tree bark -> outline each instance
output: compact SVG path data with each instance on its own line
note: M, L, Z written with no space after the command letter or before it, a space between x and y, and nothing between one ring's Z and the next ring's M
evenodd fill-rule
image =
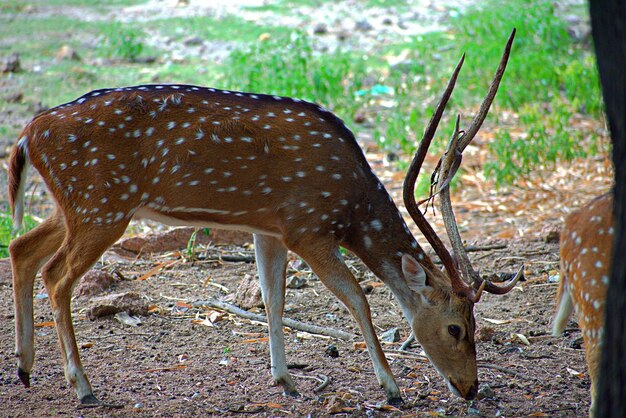
M608 288L605 312L605 331L604 335L600 377L596 402L596 417L623 417L626 410L626 218L626 0L590 0L590 16L599 72L613 146L613 159L615 170L614 205L615 232L613 247L613 257L610 281Z

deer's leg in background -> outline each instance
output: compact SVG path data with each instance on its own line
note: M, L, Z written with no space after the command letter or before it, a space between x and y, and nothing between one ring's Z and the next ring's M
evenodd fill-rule
M61 247L43 268L42 276L47 289L56 326L64 364L66 379L74 388L82 404L100 404L99 400L94 397L91 386L81 364L73 327L70 306L72 289L81 276L93 265L104 252L111 245L123 234L128 222L123 221L118 224L104 228L88 228L81 224L77 225L70 224L64 241Z
M18 358L18 375L23 384L28 388L30 384L29 380L34 360L34 330L33 307L33 290L36 274L53 253L61 246L65 233L62 215L56 211L52 216L32 230L11 242L10 249L12 268L15 316L16 344L16 354Z
M402 397L381 347L373 326L371 319L370 307L360 285L345 264L337 246L334 242L328 242L320 239L298 245L298 248L291 248L306 261L323 283L348 309L357 322L363 335L370 356L372 360L378 381L385 390L388 402L393 405L402 404Z
M255 253L263 299L267 316L269 330L271 365L271 371L275 382L281 384L285 394L292 396L299 395L288 372L286 360L282 317L284 308L285 289L287 258L287 249L278 238L258 234L254 234Z

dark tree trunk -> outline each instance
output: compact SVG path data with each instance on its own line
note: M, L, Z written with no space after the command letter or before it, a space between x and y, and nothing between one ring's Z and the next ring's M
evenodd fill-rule
M613 160L615 168L615 196L614 200L615 228L612 271L607 296L605 316L605 332L604 336L600 378L596 403L596 417L623 417L626 412L626 181L626 0L590 0L590 11L593 35L599 71L613 145Z

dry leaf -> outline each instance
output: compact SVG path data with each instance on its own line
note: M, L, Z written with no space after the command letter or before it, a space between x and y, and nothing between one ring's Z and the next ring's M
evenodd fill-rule
M583 377L584 375L583 373L575 370L571 368L567 367L566 370L572 375L578 377Z
M353 349L360 350L364 350L368 347L366 347L366 343L363 341L359 342L354 342L353 345Z
M527 337L525 335L518 333L514 333L513 335L519 339L524 345L530 346L531 344Z
M127 325L135 327L141 324L142 322L140 318L136 316L132 316L128 314L128 313L124 311L125 312L119 312L114 315L114 318L124 325Z
M487 318L483 318L483 320L485 320L487 322L498 325L507 324L511 322L511 320L504 320Z
M243 340L243 343L252 343L265 342L269 341L269 337L261 337L263 338L258 338Z
M179 260L169 260L169 261L158 263L157 266L152 269L137 279L137 280L141 281L145 280L149 278L160 271L161 270L171 266L179 262Z
M35 327L54 327L55 325L54 321L45 321L47 322L43 322L35 324Z

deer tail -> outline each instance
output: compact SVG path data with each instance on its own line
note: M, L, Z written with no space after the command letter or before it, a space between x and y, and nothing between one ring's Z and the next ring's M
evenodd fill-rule
M26 176L29 163L28 156L28 135L24 132L12 150L9 161L8 172L8 186L9 202L11 210L14 230L18 230L22 224L24 212L24 202L25 186L27 175Z

